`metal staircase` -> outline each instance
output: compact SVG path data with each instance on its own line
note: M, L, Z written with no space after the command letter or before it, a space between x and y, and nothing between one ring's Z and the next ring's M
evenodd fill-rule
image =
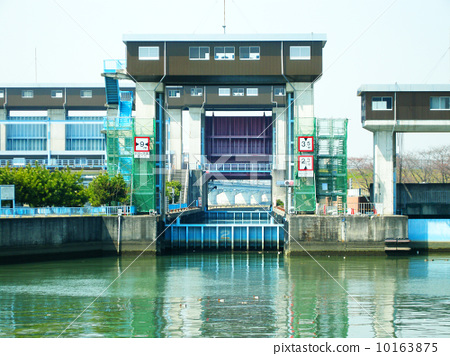
M115 105L119 104L119 83L117 79L111 77L105 76L105 85L106 101L108 105Z

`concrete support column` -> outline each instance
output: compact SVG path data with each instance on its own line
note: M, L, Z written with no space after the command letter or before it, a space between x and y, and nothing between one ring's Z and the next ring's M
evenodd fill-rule
M135 122L135 131L137 136L154 136L154 124L156 116L156 88L159 84L155 82L136 82ZM163 87L163 84L159 85Z
M49 156L51 156L51 152L55 151L58 152L64 152L66 149L66 123L54 123L51 121L62 121L66 120L66 113L65 109L48 109L47 114L50 120L50 134L49 141L47 144L48 149L50 152Z
M183 111L183 125L182 129L183 143L183 153L189 153L189 167L192 169L199 169L199 165L201 164L201 122L203 110L200 108L189 108L189 111Z
M6 125L4 124L0 124L0 151L6 151ZM7 110L5 109L0 109L0 120L6 120L7 116Z
M303 134L312 134L314 129L314 94L313 85L310 83L302 83L296 82L292 84L295 89L294 94L294 117L299 125ZM289 86L288 84L287 91L289 91Z
M182 169L182 129L183 125L182 120L182 110L178 109L169 109L170 122L168 135L169 137L168 154L171 154L172 157L171 162L172 169Z
M374 134L374 173L373 198L375 203L381 203L383 207L383 214L391 215L395 213L394 198L395 189L394 185L395 163L396 152L395 133L388 131L376 131Z

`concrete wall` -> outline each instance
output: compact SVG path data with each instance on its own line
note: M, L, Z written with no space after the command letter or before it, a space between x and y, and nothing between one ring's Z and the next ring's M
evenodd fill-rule
M118 217L38 217L36 218L0 218L0 262L8 262L27 261L35 259L60 258L71 256L79 256L83 257L91 255L117 254L119 250L118 243ZM158 231L162 231L162 227L156 216L123 216L121 220L121 236L120 253L141 253L144 249L148 253L157 253L159 246L155 241L158 235Z
M295 215L288 218L289 228L289 233L285 238L285 250L286 254L307 254L307 251L313 253L353 253L384 254L385 239L407 239L408 233L407 217L403 216L338 216L334 217L326 216L307 215L303 216Z

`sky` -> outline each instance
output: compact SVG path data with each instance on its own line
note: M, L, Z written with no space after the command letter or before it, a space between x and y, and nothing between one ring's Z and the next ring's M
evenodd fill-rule
M226 33L232 34L297 33L322 33L328 35L323 54L323 76L315 85L315 117L349 118L348 157L372 156L372 133L362 129L360 99L356 94L361 84L450 84L450 0L225 0ZM224 0L129 0L125 1L73 0L0 0L0 23L3 29L0 38L0 84L45 83L102 83L103 59L125 58L125 46L122 41L123 34L223 34L224 14ZM402 141L402 151L415 151L450 143L450 133L430 134L404 134Z

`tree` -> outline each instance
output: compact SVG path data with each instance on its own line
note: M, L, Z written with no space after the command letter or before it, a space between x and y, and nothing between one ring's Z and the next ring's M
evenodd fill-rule
M89 185L88 190L89 201L92 206L108 205L112 205L114 203L125 203L128 198L128 190L127 185L122 175L120 174L111 177L107 172L99 174Z
M177 203L179 202L180 194L182 186L180 182L176 181L166 182L166 195L169 199L169 203Z
M50 171L43 166L35 165L36 166L27 165L26 167L14 168L7 166L0 169L0 184L10 184L15 185L15 201L19 204L27 204L32 207L57 206L66 206L70 207L83 206L87 201L86 191L82 183L82 172L73 173L69 168L61 170Z
M348 158L347 162L348 164L348 178L353 180L356 186L366 191L366 193L370 191L370 186L373 181L373 161L371 157L364 156L366 157L354 158Z

